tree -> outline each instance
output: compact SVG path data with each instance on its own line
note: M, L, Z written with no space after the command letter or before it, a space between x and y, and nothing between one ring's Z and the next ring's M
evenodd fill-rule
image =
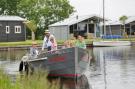
M32 21L27 21L23 23L31 30L32 38L33 42L35 39L35 33L37 29L37 27L35 23L35 21L31 20Z
M0 15L17 15L17 4L18 4L20 0L0 0Z
M68 0L21 0L17 7L18 9L18 11L19 15L29 20L34 20L38 27L38 29L41 29L36 31L38 32L36 33L42 34L44 30L44 29L48 29L48 25L52 24L53 23L64 19L69 17L70 14L74 12L74 8L70 5Z
M124 26L124 30L123 33L125 33L125 25L126 21L128 18L128 17L124 15L120 17L119 20Z

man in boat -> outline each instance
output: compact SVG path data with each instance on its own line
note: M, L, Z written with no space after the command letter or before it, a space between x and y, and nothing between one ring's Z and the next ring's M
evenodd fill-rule
M53 37L54 43L56 43L56 39L55 39L54 35L51 34L49 30L45 30L45 36L43 41L42 50L43 51L46 47L47 49L47 51L51 51L51 47L52 45L51 40Z
M32 58L36 58L39 53L37 46L37 42L35 41L32 42L32 47L30 49L30 55Z
M84 37L82 35L78 35L77 38L77 40L75 44L77 48L78 47L81 48L86 49L86 44L84 40Z

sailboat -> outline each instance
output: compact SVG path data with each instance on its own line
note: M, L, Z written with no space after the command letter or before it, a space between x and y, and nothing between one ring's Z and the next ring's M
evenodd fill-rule
M130 41L126 41L112 40L108 41L102 40L100 41L93 41L93 46L130 46L131 44L131 42ZM104 35L106 35L106 31L105 18L105 0L103 0L103 27Z

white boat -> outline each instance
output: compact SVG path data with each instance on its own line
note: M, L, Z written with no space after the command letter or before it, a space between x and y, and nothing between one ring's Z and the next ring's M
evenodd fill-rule
M104 47L107 46L105 47L110 46L130 46L131 44L131 42L129 41L93 41L93 46L100 46Z

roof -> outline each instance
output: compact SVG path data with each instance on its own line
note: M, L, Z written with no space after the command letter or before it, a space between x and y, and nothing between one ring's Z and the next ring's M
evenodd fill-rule
M108 21L107 20L106 25L121 25L120 21Z
M106 25L121 25L123 24L119 21L110 21L106 22ZM127 20L126 19L126 24L128 24L134 21L135 21L135 16L129 16Z
M62 26L66 25L69 26L80 22L86 20L90 18L94 18L92 17L102 20L104 19L100 16L96 15L84 15L86 16L81 16L71 17L61 21L57 22L53 24L49 25L49 27L58 26Z
M18 16L4 16L0 15L0 21L24 21L27 20Z
M135 16L129 16L127 20L126 19L126 24L130 23L134 21L135 21Z

